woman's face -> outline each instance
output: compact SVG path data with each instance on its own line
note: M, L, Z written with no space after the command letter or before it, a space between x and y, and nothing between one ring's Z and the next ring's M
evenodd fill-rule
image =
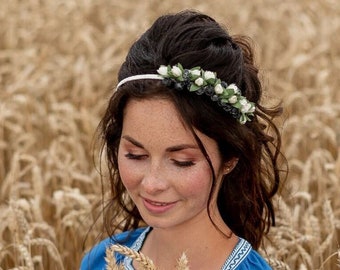
M118 154L119 171L123 183L132 199L136 205L144 221L149 225L155 228L169 228L203 222L210 222L207 210L208 199L212 184L212 173L208 163L198 146L191 132L185 127L172 103L163 99L151 99L147 100L130 100L125 108L122 133ZM213 165L216 175L216 180L219 184L224 173L219 152L215 141L196 130L194 130L204 145Z

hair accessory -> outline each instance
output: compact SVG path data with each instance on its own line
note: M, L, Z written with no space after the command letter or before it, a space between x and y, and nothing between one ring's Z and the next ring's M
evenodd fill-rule
M227 84L226 82L222 81L216 77L216 73L211 71L205 71L199 67L197 67L190 69L184 69L181 64L178 64L173 66L167 65L169 66L161 65L157 71L159 74L144 74L128 77L119 82L117 86L117 89L126 82L131 81L145 79L153 79L162 80L164 85L180 90L187 90L191 92L194 92L199 95L206 94L233 117L238 120L241 124L245 124L247 121L251 121L250 116L254 116L255 104L247 100L246 97L242 96L238 87L234 84Z

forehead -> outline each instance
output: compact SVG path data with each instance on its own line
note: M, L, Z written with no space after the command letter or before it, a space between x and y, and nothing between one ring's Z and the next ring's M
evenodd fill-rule
M156 98L155 99L131 100L127 103L124 113L122 135L130 136L147 147L151 149L159 147L164 148L180 144L192 144L197 145L197 142L192 132L183 120L175 106L170 100ZM203 144L207 151L211 154L215 154L219 153L216 142L211 138L193 128L193 130Z
M125 107L123 121L123 130L130 129L130 130L143 131L141 130L148 131L156 135L156 130L162 129L164 133L168 131L179 133L186 133L189 131L178 111L172 102L166 99L158 98L154 98L152 99L133 99L129 100Z

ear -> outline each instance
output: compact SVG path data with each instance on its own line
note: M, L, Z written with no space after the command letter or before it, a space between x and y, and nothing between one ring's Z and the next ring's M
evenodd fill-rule
M223 174L228 174L234 169L237 164L239 159L235 157L232 158L226 162L225 163L223 169Z

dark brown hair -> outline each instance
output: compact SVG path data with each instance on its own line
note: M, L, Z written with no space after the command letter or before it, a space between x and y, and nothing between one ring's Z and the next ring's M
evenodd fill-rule
M279 189L281 177L277 162L280 155L280 134L272 119L281 113L281 107L265 108L260 103L262 89L257 70L253 62L253 53L248 39L244 37L231 37L225 29L209 16L193 11L184 11L179 13L160 17L154 23L132 46L119 72L118 81L133 75L155 73L160 65L174 65L180 62L183 67L189 69L197 66L217 73L217 77L228 83L235 83L241 90L243 96L256 104L255 117L244 125L241 124L205 95L196 95L187 91L180 91L166 87L159 80L142 80L129 82L120 87L112 96L99 128L103 140L103 147L108 161L111 198L104 211L104 219L108 234L112 235L121 230L128 230L140 227L143 221L135 205L128 196L119 176L117 157L122 127L125 104L131 99L164 98L172 101L186 125L190 128L194 135L195 128L216 141L224 162L233 157L238 158L238 163L232 172L224 177L218 196L217 204L222 218L235 234L246 239L257 249L261 243L263 236L275 222L275 217L272 199ZM196 140L206 158L210 162L203 145L196 135Z

